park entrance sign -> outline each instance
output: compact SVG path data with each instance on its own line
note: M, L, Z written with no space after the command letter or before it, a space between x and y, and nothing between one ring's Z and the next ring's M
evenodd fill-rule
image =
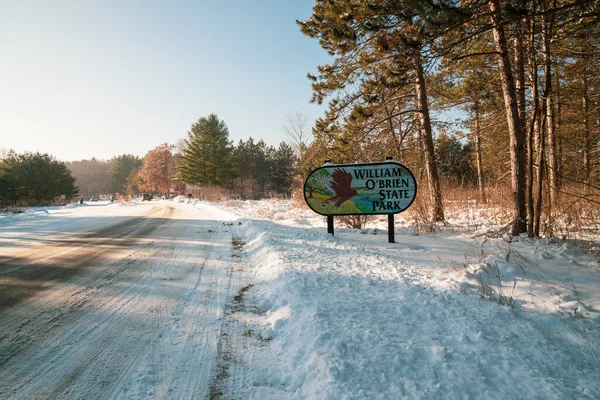
M410 170L400 163L390 160L385 162L357 164L331 164L327 163L311 172L305 182L304 189L304 197L309 207L317 213L328 216L328 222L331 221L330 233L333 233L333 216L352 215L389 214L388 220L393 223L393 214L399 213L406 210L414 201L417 191L416 179Z
M417 189L416 181L412 173L403 165L394 161L380 162L382 163L325 165L314 170L306 180L304 189L305 199L309 207L314 211L323 215L395 214L404 211L411 205L415 198Z

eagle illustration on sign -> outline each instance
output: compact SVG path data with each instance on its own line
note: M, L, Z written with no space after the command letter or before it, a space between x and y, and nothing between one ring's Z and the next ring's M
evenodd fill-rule
M417 185L413 174L403 165L394 161L388 161L377 163L353 164L327 164L311 172L305 181L304 196L307 203L312 210L323 215L393 214L401 212L408 208L412 203L416 195Z
M322 203L327 204L332 203L336 207L340 207L344 202L359 193L351 187L352 179L352 175L346 171L341 169L336 169L332 174L327 186L328 186L335 195L327 199Z

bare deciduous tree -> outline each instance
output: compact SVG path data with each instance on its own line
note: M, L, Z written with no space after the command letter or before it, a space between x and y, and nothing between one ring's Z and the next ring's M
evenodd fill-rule
M282 125L282 129L286 134L291 142L292 146L300 158L302 158L302 154L308 145L312 137L309 130L308 117L304 114L298 111L294 112L296 113L286 115Z

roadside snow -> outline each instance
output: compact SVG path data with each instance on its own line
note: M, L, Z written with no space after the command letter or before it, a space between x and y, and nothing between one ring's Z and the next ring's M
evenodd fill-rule
M286 201L246 201L224 209L244 218L246 244L244 253L253 277L244 299L248 312L237 317L246 324L247 332L258 332L248 342L249 350L236 364L251 374L243 387L231 382L228 395L256 399L313 398L327 399L364 398L600 398L599 321L600 306L598 266L593 256L583 249L564 243L516 238L510 243L470 238L463 230L417 235L410 226L398 227L395 244L388 244L385 223L380 220L362 232L336 227L336 237L327 235L323 217L293 207ZM235 378L235 362L230 368Z
M6 212L0 212L0 255L8 256L24 247L33 246L41 240L54 240L82 232L90 231L120 221L124 218L134 218L142 216L158 203L151 202L111 203L107 201L87 202L83 204L71 204L64 206L19 208L20 213Z
M401 216L397 217L396 244L387 243L386 218L379 218L361 231L336 226L336 236L327 235L325 218L306 210L292 207L290 201L238 201L227 205L177 199L173 201L132 203L128 205L103 203L32 209L22 214L0 216L0 249L2 257L62 233L71 235L110 225L125 218L138 218L167 203L189 218L209 218L232 237L215 271L228 265L240 288L235 298L218 297L219 304L229 302L219 343L220 358L216 363L211 391L213 398L304 399L492 398L600 399L600 270L594 253L568 242L526 238L496 239L472 238L475 231L488 228L474 207L468 214L452 216L451 227L425 235ZM187 375L193 375L202 360L183 354ZM182 257L173 250L173 261ZM195 233L213 235L212 231Z
M236 264L232 258L232 237L237 234L231 214L211 208L204 212L190 205L167 202L152 202L134 206L105 205L81 206L51 210L47 217L27 219L38 211L32 210L21 217L10 217L0 223L0 378L0 399L87 399L210 398L218 365L222 326L228 303L238 291L239 274L233 274Z

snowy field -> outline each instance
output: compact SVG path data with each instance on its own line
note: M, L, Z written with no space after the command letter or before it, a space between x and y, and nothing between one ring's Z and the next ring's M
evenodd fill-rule
M181 200L123 205L103 203L29 210L21 215L0 215L0 262L52 237L66 239L130 218L146 218L150 206L169 222L167 233L140 239L138 265L143 270L144 260L161 260L137 281L108 281L97 293L113 285L137 285L140 292L130 293L127 302L118 302L116 290L112 302L102 302L103 312L115 317L102 319L101 330L127 316L141 320L159 318L160 335L130 332L123 346L111 345L115 353L136 345L135 364L116 370L95 365L123 361L113 353L109 357L95 347L102 336L82 326L95 324L93 315L72 321L79 334L57 335L44 359L36 360L46 367L34 369L37 375L20 380L15 371L28 375L26 360L1 356L19 336L0 331L0 398L28 398L21 393L35 393L52 379L67 382L51 391L59 398L78 398L93 392L95 398L329 399L471 398L476 399L600 399L600 269L595 251L558 240L518 238L488 239L485 224L477 224L478 232L465 228L474 215L455 216L449 226L433 233L422 233L398 216L395 243L387 243L387 219L380 218L359 231L336 226L335 236L327 235L324 217L292 207L288 201L243 201L214 204ZM214 282L205 286L192 269L210 258ZM218 246L231 242L230 250L215 256L208 243L216 237ZM96 349L58 357L74 343ZM81 371L73 372L77 354L90 358ZM173 301L173 309L153 296L159 291ZM165 253L158 258L147 255L161 242ZM0 322L28 316L10 314L0 312ZM49 360L69 362L57 369L43 363ZM34 297L19 305L18 310L27 310ZM132 301L141 294L147 298L142 305ZM204 243L206 253L198 254L195 246ZM123 341L122 332L108 337ZM173 281L179 288L163 289ZM148 308L158 308L157 315L149 314ZM180 226L172 218L188 221ZM202 290L216 291L213 298Z

